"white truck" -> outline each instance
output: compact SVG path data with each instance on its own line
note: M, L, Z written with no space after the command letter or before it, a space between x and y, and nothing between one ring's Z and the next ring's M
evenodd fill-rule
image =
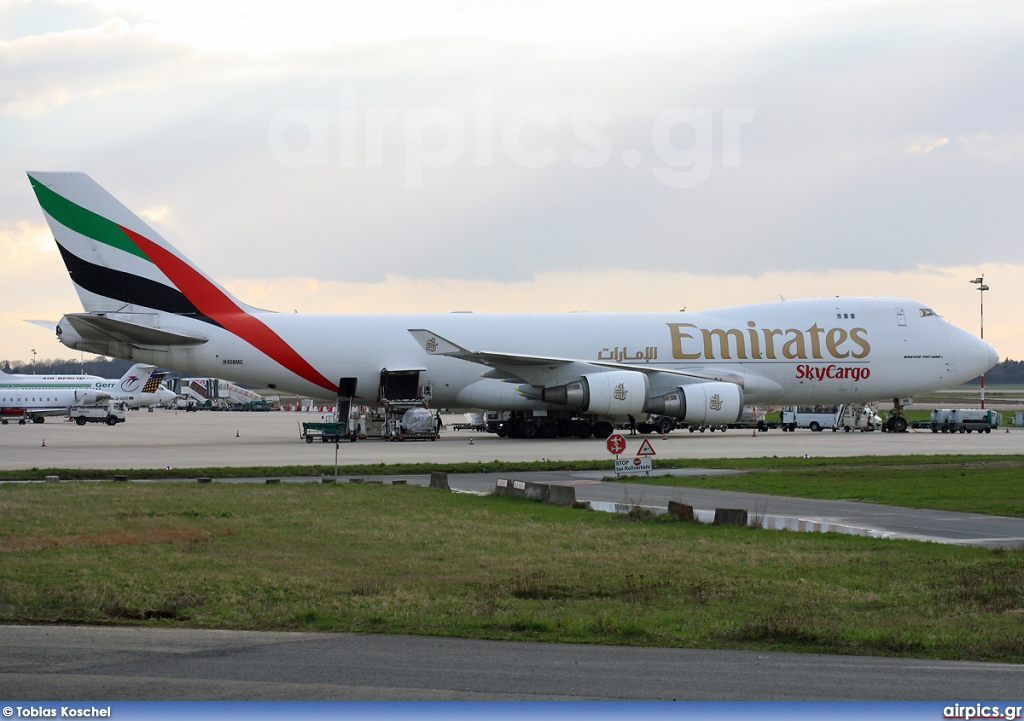
M124 404L116 401L109 401L104 404L73 406L69 408L68 418L80 426L89 423L105 423L112 426L125 421L125 415Z

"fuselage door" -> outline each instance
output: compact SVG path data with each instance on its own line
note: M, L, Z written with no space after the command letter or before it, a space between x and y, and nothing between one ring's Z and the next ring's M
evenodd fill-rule
M906 327L906 317L903 308L896 308L897 325L900 327Z

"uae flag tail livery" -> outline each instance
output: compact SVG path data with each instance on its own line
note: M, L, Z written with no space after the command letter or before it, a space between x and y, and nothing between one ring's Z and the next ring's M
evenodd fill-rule
M338 387L309 364L294 349L255 315L259 311L241 302L205 274L149 226L85 174L78 172L29 172L29 178L86 313L67 315L58 327L60 336L74 330L77 349L130 358L130 347L195 346L208 342L210 334L163 327L166 314L191 319L229 332L321 390L335 393Z

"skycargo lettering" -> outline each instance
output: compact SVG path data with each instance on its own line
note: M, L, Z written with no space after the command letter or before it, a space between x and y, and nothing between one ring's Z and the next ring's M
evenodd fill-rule
M871 349L865 328L857 327L848 330L840 327L822 328L816 323L806 330L757 328L755 321L747 321L747 329L705 329L690 323L669 323L673 358L680 360L755 360L760 359L775 360L781 358L789 360L862 359L868 356Z
M796 378L822 381L828 379L849 379L856 382L870 377L870 368L864 367L830 365L826 367L803 365L798 365L796 371Z

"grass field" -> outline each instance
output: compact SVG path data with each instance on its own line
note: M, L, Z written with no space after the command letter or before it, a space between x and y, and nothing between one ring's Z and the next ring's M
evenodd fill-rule
M0 484L0 623L138 623L213 628L415 633L481 638L692 647L746 648L1024 662L1024 553L828 534L808 534L708 526L638 515L629 517L548 506L518 499L463 496L408 485L98 483ZM933 475L930 504L952 503L968 488L981 488L995 468L983 462L952 464L944 470L898 458L899 463ZM789 460L741 478L778 475L777 484L810 487L813 479L786 469ZM890 458L851 466L885 486L886 473L901 471ZM845 484L836 467L819 466L817 472ZM889 476L889 486L908 486L907 479Z

